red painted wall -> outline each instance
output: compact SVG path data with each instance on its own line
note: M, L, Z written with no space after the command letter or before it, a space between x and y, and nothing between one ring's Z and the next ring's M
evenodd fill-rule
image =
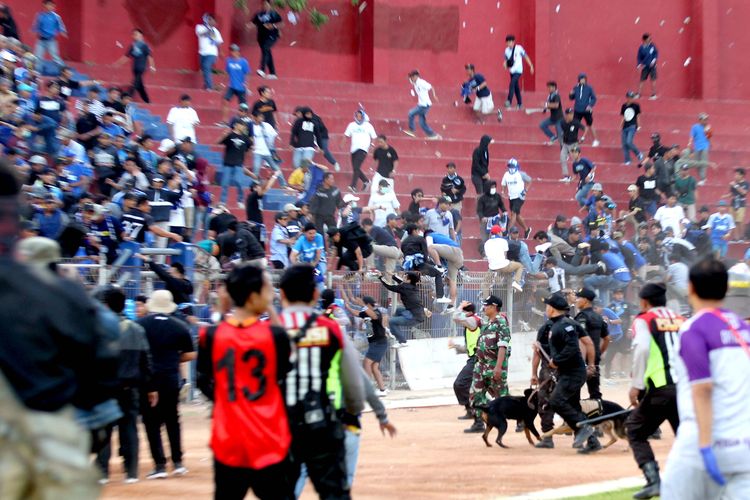
M621 94L637 85L635 56L642 32L651 31L660 50L659 77L660 94L672 97L700 97L712 99L750 99L750 61L743 50L750 45L750 32L746 27L750 14L750 2L743 0L632 0L625 2L574 0L366 0L364 9L352 8L350 0L315 0L315 4L331 21L318 32L304 18L294 24L285 19L283 34L274 52L280 76L406 84L406 73L416 67L434 85L455 85L464 77L462 65L471 61L486 76L497 97L504 97L508 77L501 65L505 34L514 33L537 67L535 76L526 71L522 84L526 90L542 89L548 79L556 79L566 91L580 71L586 71L599 94ZM254 29L246 27L257 6L252 0L247 12L235 8L232 0L59 0L59 11L71 32L71 39L60 42L64 58L106 64L120 57L130 40L130 30L136 25L145 29L159 67L197 69L195 26L204 11L216 12L226 43L239 42L254 67L259 58ZM41 2L26 0L7 0L27 41L34 41L28 30Z

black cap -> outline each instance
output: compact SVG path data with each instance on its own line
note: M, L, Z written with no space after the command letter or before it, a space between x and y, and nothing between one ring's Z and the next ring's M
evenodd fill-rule
M557 292L542 300L544 303L559 311L565 311L569 310L569 306L567 301L563 295Z
M654 298L665 297L667 289L664 283L648 283L640 290L639 297L642 299L648 300L650 303Z
M365 304L375 306L376 304L376 302L374 298L370 296L364 296L362 299L362 300Z
M490 295L484 299L483 302L483 306L492 305L496 306L497 308L501 308L503 303L501 299L498 297L494 295Z
M579 297L584 298L590 301L594 301L595 300L597 295L595 291L591 289L587 288L582 288L576 292L576 297Z

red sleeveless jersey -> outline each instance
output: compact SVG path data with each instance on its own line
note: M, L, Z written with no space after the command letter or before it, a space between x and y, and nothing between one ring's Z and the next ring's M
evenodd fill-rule
M275 334L268 322L255 320L242 323L224 321L216 328L211 356L214 381L214 405L212 426L211 447L217 460L226 466L260 469L280 462L288 455L291 437L283 394L278 382L285 375L278 372L280 362L288 363L289 351L289 341L284 332ZM201 334L201 343L205 345L205 330Z

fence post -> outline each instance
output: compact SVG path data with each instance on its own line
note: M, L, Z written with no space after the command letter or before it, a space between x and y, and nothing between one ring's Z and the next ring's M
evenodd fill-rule
M510 329L514 323L514 290L512 286L508 286L506 290L506 308L508 319Z
M105 286L109 281L107 265L107 255L103 249L100 249L99 258L99 265L98 282L99 286Z

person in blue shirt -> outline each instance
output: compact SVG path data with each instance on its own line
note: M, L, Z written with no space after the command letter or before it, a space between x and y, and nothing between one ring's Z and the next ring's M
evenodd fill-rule
M705 227L707 228L710 236L713 252L717 259L725 257L728 249L728 242L731 238L732 232L735 228L735 224L732 216L728 212L728 203L724 200L720 200L717 205L717 212L712 214L709 218Z
M710 141L711 133L711 127L708 122L709 116L705 113L698 114L698 123L693 124L690 130L690 138L687 147L692 150L693 160L705 163L698 167L700 180L698 186L705 186L706 178L706 170L709 160Z
M585 287L590 288L597 289L598 295L603 303L609 303L609 295L611 291L622 289L624 290L629 284L632 278L629 270L623 258L619 253L611 252L608 244L600 240L591 239L591 245L592 255L599 253L599 262L603 264L607 274L585 276L583 281Z
M587 75L581 72L578 76L578 83L571 91L569 95L569 99L574 101L574 120L585 121L587 128L591 130L593 137L592 147L597 147L600 145L595 128L593 126L593 108L597 101L593 87L587 83Z
M304 228L302 236L298 238L293 247L290 257L290 264L306 263L316 268L316 281L322 286L326 269L326 260L324 239L322 235L318 233L313 223L307 223Z
M638 93L639 98L641 94L643 85L646 80L650 78L651 82L651 100L655 100L657 96L656 88L658 51L652 40L650 33L645 33L642 37L642 43L637 52L637 69L641 71L639 88Z
M114 138L120 137L124 137L126 134L123 128L114 122L114 113L110 111L106 111L102 117L102 122L100 126L102 132L110 135Z
M56 8L56 3L52 0L45 0L43 3L43 11L38 13L33 23L31 31L37 34L37 41L35 49L35 56L39 61L43 61L45 54L49 54L52 60L59 66L64 66L64 63L59 54L59 48L57 40L58 35L67 38L68 36L65 26L60 16L55 12Z
M60 180L64 182L63 189L72 195L75 200L78 200L83 193L87 190L93 175L92 169L90 167L76 159L76 154L71 150L67 149L63 151L63 162Z
M33 220L39 226L39 235L48 238L56 240L60 235L68 223L68 217L58 206L58 201L52 193L47 193L44 198L41 207L43 209L35 214Z
M576 146L570 149L573 162L572 167L573 173L579 176L578 189L574 197L581 207L585 206L587 198L594 184L594 173L596 166L588 159L581 156L581 152L580 147Z
M603 316L608 324L610 343L603 357L602 364L604 368L604 376L608 379L612 377L612 372L613 362L617 354L620 354L620 370L615 370L622 374L626 374L625 362L622 361L628 354L630 350L630 338L627 332L630 326L630 320L632 313L630 304L624 301L624 294L623 290L616 290L612 292L612 303L607 307L603 307L602 302L596 301L594 305L594 310Z
M240 47L236 44L230 45L230 56L226 60L225 69L229 79L222 108L223 123L228 123L229 104L233 96L236 96L240 104L246 104L247 87L245 82L251 70L248 62L240 53Z
M52 157L56 157L58 148L58 142L56 137L57 123L52 119L42 114L42 110L37 107L32 114L27 117L26 121L30 127L32 134L30 141L33 145L40 137L44 142L44 152Z

